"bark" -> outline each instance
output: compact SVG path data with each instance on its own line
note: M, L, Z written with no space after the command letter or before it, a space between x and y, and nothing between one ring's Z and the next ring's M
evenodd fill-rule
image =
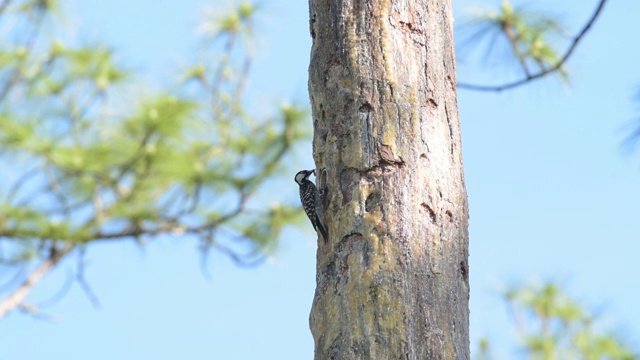
M311 35L313 39L309 86L314 124L314 150L319 186L325 188L324 220L328 227L330 242L319 241L317 257L317 286L309 322L315 339L315 359L469 359L468 208L462 166L460 128L457 109L455 65L450 0L310 0Z

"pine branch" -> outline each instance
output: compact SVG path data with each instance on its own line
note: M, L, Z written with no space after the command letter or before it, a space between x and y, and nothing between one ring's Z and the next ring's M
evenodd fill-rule
M591 27L600 14L607 0L601 0L597 8L591 17L582 29L573 39L569 47L561 59L552 67L545 69L516 81L499 85L484 85L464 83L457 83L458 88L479 91L488 91L499 92L517 87L555 72L561 69L563 65L567 62L577 46Z

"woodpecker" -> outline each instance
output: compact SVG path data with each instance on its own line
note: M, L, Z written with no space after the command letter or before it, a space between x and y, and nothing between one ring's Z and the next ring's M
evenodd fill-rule
M321 207L320 201L321 197L319 192L314 183L309 180L310 175L315 173L315 169L313 170L303 170L298 172L295 176L295 181L299 186L301 202L304 210L311 222L315 230L320 232L324 238L325 244L329 240L327 231L319 218L317 208Z

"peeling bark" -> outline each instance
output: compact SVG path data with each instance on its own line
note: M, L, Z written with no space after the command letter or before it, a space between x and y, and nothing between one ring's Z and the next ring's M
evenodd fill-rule
M327 170L322 182L326 185L324 217L331 239L330 243L319 242L317 257L317 286L309 322L315 342L315 359L469 359L468 208L462 166L460 128L457 109L455 64L450 0L309 0L312 43L309 86L314 124L314 156L318 169Z

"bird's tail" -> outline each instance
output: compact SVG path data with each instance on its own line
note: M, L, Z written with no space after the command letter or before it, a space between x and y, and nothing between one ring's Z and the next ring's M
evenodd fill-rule
M324 239L324 240L326 244L329 240L328 233L326 229L318 217L316 217L317 221L316 224L317 222L319 232L321 233Z

